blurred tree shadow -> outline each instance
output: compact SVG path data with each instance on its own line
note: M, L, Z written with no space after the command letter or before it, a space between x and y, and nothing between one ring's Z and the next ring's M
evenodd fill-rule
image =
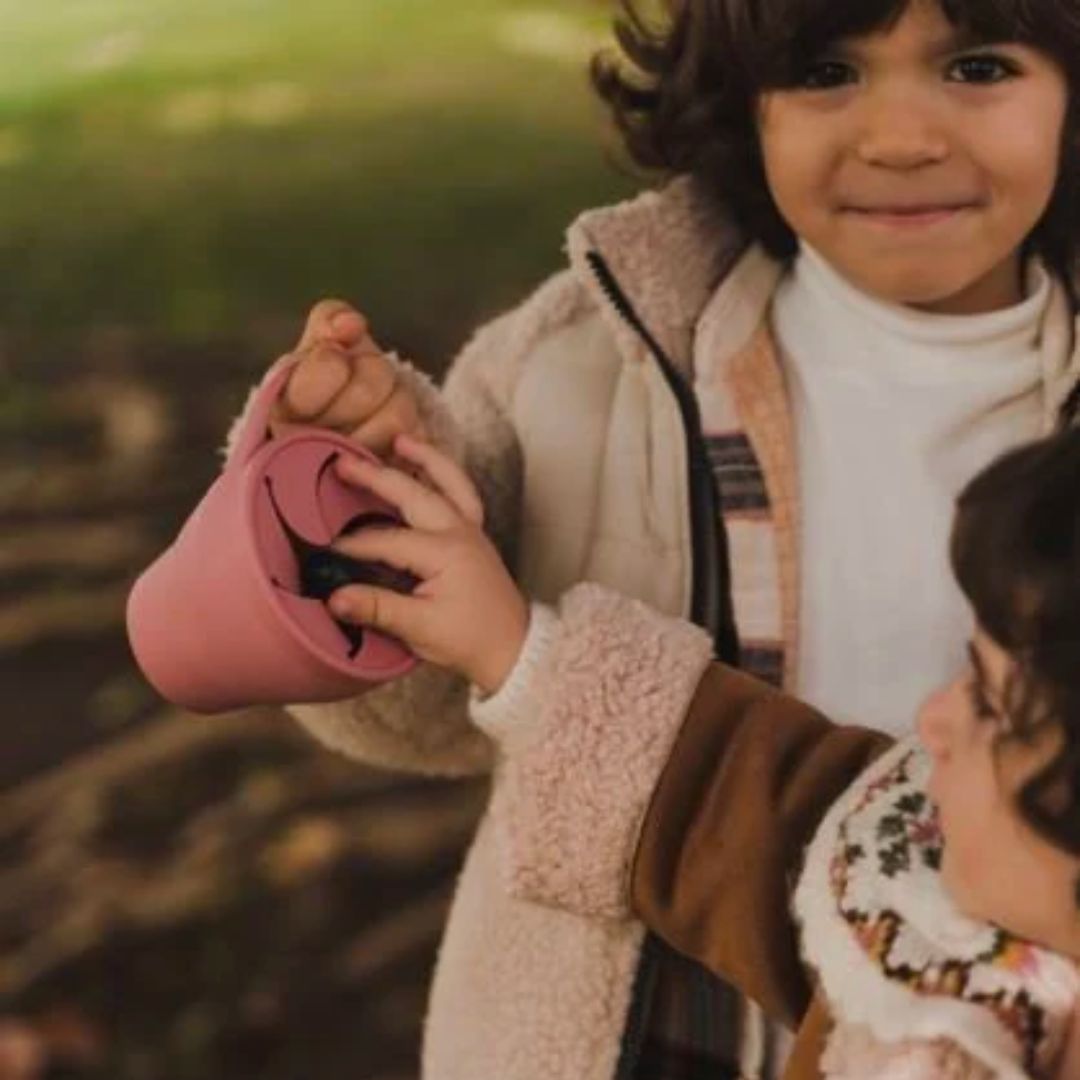
M453 879L485 795L484 783L436 783L372 771L323 752L279 710L258 709L209 719L186 716L159 700L133 666L123 628L124 601L134 576L168 543L216 474L224 431L262 369L297 338L307 307L322 295L343 295L365 308L380 340L438 375L470 330L560 266L562 229L578 210L628 194L631 185L605 164L598 116L587 100L583 63L602 36L604 4L483 0L457 7L429 0L227 3L204 0L120 0L106 7L56 0L13 13L0 57L0 437L0 699L9 703L0 785L0 1080L71 1077L116 1080L294 1080L312 1075L394 1080L415 1076L426 986Z

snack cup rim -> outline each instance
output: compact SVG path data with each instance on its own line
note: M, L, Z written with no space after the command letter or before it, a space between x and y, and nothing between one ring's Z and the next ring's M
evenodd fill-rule
M243 529L251 564L257 568L258 587L268 599L293 638L309 656L329 666L342 675L358 683L397 677L410 671L418 663L415 655L407 652L406 657L397 665L371 672L369 678L310 640L295 622L263 569L255 527ZM264 443L241 469L255 466L261 476L270 461L290 446L307 441L323 443L360 456L371 453L342 436L331 432L301 431ZM259 484L250 482L250 475L247 479L243 510L245 521L252 527L255 520L256 500L260 494ZM364 627L366 632L388 637L380 631ZM401 648L408 650L403 642Z

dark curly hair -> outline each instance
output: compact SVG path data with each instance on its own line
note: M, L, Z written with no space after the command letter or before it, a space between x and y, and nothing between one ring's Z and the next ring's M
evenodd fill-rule
M1008 453L977 476L959 496L951 543L951 560L955 576L983 629L1009 654L1015 665L1004 693L1004 706L1012 730L1003 738L1029 741L1047 727L1060 730L1064 737L1058 755L1027 782L1018 795L1020 812L1033 828L1059 848L1080 856L1080 428L1076 427Z
M619 0L621 15L614 26L620 51L604 51L592 59L592 86L610 107L632 162L651 175L689 174L709 201L778 259L789 260L797 251L797 238L770 195L757 130L757 104L764 91L797 84L807 62L838 40L892 28L903 15L912 0L650 0L648 15L641 0ZM1058 184L1046 213L1025 243L1025 254L1038 253L1072 290L1080 259L1080 7L1068 0L941 0L941 8L952 24L988 42L1014 41L1032 46L1056 60L1068 76L1070 99Z

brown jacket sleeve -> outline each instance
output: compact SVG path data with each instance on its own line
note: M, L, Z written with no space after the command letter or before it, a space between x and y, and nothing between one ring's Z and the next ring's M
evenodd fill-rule
M789 901L801 864L804 849L830 805L892 740L869 730L837 726L807 706L742 673L713 663L702 679L646 815L632 870L633 903L643 921L677 950L697 960L752 998L773 1018L795 1027L810 1004L811 987L800 957Z

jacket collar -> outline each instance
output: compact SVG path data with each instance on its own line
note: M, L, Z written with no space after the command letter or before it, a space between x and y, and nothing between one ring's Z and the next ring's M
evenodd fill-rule
M598 301L602 312L611 319L615 337L637 357L644 355L641 340L614 308L589 263L589 256L600 255L640 320L668 356L685 375L691 373L694 330L702 310L720 282L726 277L748 244L735 227L719 218L706 204L689 178L679 177L660 190L646 192L626 202L582 214L567 231L567 250L572 267Z
M955 905L941 875L942 836L938 814L926 791L934 764L915 736L908 736L867 768L829 809L808 848L791 907L802 928L801 939L805 959L813 967L838 1024L860 1024L873 1039L892 1046L906 1040L947 1039L1003 1080L1025 1080L1029 1075L1050 1076L1068 1035L1080 995L1080 971L1070 958L1021 939L989 923L968 918ZM894 1075L891 1070L844 1068L834 1054L838 1075ZM905 1076L945 1076L946 1069L903 1069Z
M705 306L722 283L725 289L717 301L722 304L731 332L727 342L733 355L745 347L759 327L784 268L711 207L691 178L682 176L656 191L650 190L622 203L582 213L570 226L566 240L571 265L596 301L626 356L642 358L647 354L640 337L612 305L589 262L590 255L602 257L638 318L683 375L692 378L694 332ZM1063 341L1057 354L1071 357L1064 366L1046 374L1050 405L1060 407L1080 378L1080 314L1064 310L1056 323L1072 330L1072 342ZM1057 305L1069 304L1059 283ZM1080 295L1080 275L1075 288Z

